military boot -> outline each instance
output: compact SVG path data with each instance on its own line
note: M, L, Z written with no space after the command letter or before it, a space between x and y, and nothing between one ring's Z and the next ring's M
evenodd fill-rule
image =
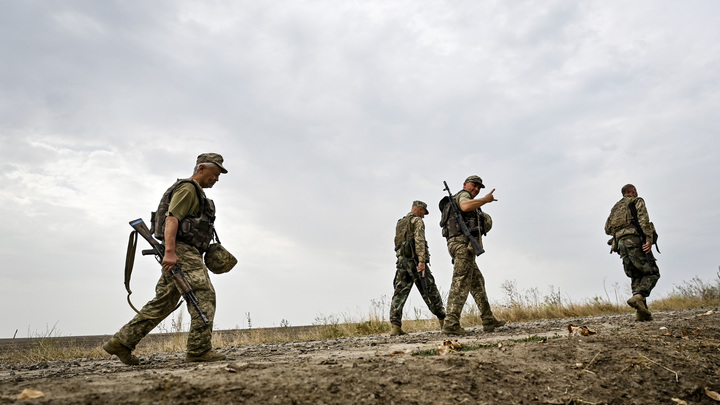
M449 335L467 335L471 333L470 331L464 329L460 326L459 325L455 326L444 325L443 330L442 328L442 333Z
M499 320L493 317L491 320L487 321L483 321L482 326L483 324L483 331L487 332L491 332L495 330L496 327L500 327L505 325L507 321L501 320Z
M107 342L103 345L103 349L109 354L114 355L118 357L120 361L127 365L137 365L141 362L137 356L133 355L131 350L122 344L116 339L113 337Z
M646 305L644 297L640 294L634 294L627 302L632 308L636 309L637 313L636 318L637 321L647 321L652 320L652 316Z
M226 359L226 356L213 350L210 350L200 355L196 355L186 354L186 362L212 362L224 360Z
M636 321L638 322L642 322L651 321L653 320L652 315L648 310L647 314L642 314L638 311L636 314Z
M395 325L391 325L390 337L391 336L397 336L406 335L407 333L400 328L402 327Z

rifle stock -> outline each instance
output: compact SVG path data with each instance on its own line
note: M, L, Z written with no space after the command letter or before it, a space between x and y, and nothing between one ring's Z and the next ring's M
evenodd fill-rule
M476 256L478 256L485 252L482 246L477 238L473 237L470 231L464 221L462 217L460 208L457 203L445 180L443 182L445 189L449 195L449 202L451 205L451 209L453 216L457 222L462 232L469 240L472 246Z
M191 286L185 278L182 271L178 265L175 265L170 273L175 283L182 293L185 300L191 304L196 310L206 326L211 324L205 313L200 308L198 299L194 293ZM153 237L143 220L140 218L129 222L131 227L151 245L152 249L142 251L143 255L153 254L158 262L162 263L165 247Z

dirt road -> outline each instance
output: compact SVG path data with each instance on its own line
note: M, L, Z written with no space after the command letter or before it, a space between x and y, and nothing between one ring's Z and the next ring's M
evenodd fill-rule
M357 338L220 348L228 357L227 361L201 365L184 363L184 353L160 353L144 356L141 366L129 367L110 357L106 358L7 366L0 367L0 404L21 403L56 404L184 404L209 403L286 404L699 404L720 404L720 396L713 398L720 390L720 313L715 307L705 309L656 313L652 322L636 323L632 315L608 316L510 324L491 333L476 332L458 340L467 350L431 355L448 337L437 332L419 332L400 337L381 335ZM589 336L569 335L568 324L586 326L597 333ZM18 394L32 387L45 395L37 399L18 400Z

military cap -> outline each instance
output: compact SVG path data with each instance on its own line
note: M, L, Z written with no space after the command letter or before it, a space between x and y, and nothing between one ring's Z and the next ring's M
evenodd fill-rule
M228 171L224 168L223 163L223 158L220 154L214 153L203 153L198 156L196 164L207 163L213 163L219 167L220 167L222 173L228 173Z
M417 206L423 208L425 211L425 215L429 215L429 211L427 209L427 204L421 201L417 200L414 200L412 206L415 207Z
M483 185L482 180L479 176L475 175L470 175L465 181L465 183L470 182L475 183L480 185L480 188L485 188L484 183Z

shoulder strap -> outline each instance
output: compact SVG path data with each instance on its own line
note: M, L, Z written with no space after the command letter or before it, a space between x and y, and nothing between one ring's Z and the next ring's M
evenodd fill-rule
M639 219L638 219L636 203L637 199L633 199L629 204L628 207L630 211L633 218L632 221L638 232L640 234L643 241L643 243L646 239L645 235L639 223ZM657 244L657 233L654 234L655 239L653 242L658 252L660 254L659 247Z
M637 200L633 198L633 200L629 202L628 207L631 213L632 217L632 221L635 226L637 229L640 235L644 235L644 234L639 224L639 222L637 214L637 208L635 204Z
M124 278L124 283L127 293L128 291L127 300L130 307L139 315L146 319L160 319L165 317L180 307L182 301L173 309L167 314L154 317L144 314L133 305L130 298L132 292L130 288L130 281L133 268L135 255L137 246L137 239L138 233L134 229L129 236L126 258Z
M133 268L137 242L137 231L133 230L129 236L126 258L125 266L124 281L125 288L129 296L132 292L130 286L130 281Z

